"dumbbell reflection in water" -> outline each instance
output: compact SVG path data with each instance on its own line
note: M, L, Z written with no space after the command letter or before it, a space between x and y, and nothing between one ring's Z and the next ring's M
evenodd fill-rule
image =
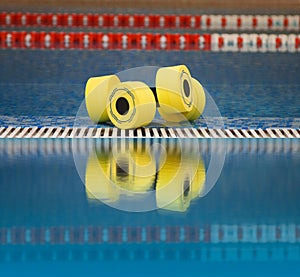
M122 81L115 75L90 78L87 83L85 93L85 100L88 113L93 122L100 123L110 121L117 127L123 129L129 129L136 128L148 125L153 119L155 115L157 106L159 113L163 119L169 122L180 122L196 120L202 113L204 109L206 100L204 90L201 84L195 79L191 75L188 68L184 65L177 65L179 66L163 67L158 69L156 73L152 76L155 80L155 87L149 87L146 83L139 81Z
M155 193L156 207L162 209L185 212L193 199L197 198L204 188L205 178L205 166L199 152L195 153L170 145L163 147L155 148L140 142L132 141L123 145L115 144L110 148L95 151L90 154L87 162L85 179L86 193L88 200L92 202L96 201L100 201L109 205L118 202L124 197L130 197L131 202L142 198L144 193L151 191Z

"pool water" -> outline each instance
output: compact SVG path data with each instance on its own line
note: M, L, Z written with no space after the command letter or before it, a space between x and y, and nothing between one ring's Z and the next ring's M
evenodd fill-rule
M127 212L110 207L112 202L102 201L96 191L87 183L88 179L80 179L73 157L81 157L85 174L91 165L89 159L96 151L99 159L116 159L116 157L109 158L105 152L107 148L103 141L59 140L45 140L12 140L0 142L0 186L1 190L0 201L1 219L0 224L0 268L7 276L23 274L33 276L40 274L47 276L71 274L75 276L89 276L94 274L108 276L132 276L141 274L163 276L169 275L178 276L185 274L192 276L206 275L213 276L222 274L237 276L241 274L261 276L296 276L300 271L299 265L300 255L300 222L299 185L300 145L298 140L226 140L203 140L188 146L192 154L194 147L198 152L179 164L184 168L186 163L191 165L195 164L195 156L204 163L199 166L207 172L212 156L226 151L226 159L219 179L206 194L199 194L191 200L185 210L171 208L168 206L148 212ZM186 145L176 142L160 140L159 144L173 151L167 151L166 163L173 163L177 156L173 153L183 153ZM148 142L135 140L136 149L147 149ZM104 185L105 179L101 178L94 182L94 187ZM157 176L168 174L161 168ZM154 183L159 184L159 176ZM131 196L131 202L136 200Z

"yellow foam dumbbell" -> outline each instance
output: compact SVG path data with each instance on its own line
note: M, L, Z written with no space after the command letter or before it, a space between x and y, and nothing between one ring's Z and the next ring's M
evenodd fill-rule
M132 129L148 125L153 119L155 115L157 105L159 114L167 121L176 122L191 121L197 119L203 111L205 106L205 93L201 84L195 79L191 75L188 68L184 65L165 67L159 68L156 74L155 88L150 89L144 82L134 81L121 82L119 78L115 75L97 77L93 77L89 79L86 85L85 93L86 105L88 113L93 122L98 123L110 121L117 127L123 129Z

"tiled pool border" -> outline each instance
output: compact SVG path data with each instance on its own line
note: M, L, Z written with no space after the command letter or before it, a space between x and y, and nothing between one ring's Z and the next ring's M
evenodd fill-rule
M265 117L239 117L241 118L231 117L213 118L199 119L193 123L189 124L196 128L205 128L208 126L220 126L220 122L227 129L256 129L279 128L285 128L300 129L300 117L295 118ZM6 127L10 126L17 127L63 127L61 128L77 126L95 127L88 118L77 118L74 116L20 116L16 117L8 116L0 116L0 127ZM156 119L147 127L161 127L167 125L162 120ZM112 126L108 124L101 124L96 127L109 128Z

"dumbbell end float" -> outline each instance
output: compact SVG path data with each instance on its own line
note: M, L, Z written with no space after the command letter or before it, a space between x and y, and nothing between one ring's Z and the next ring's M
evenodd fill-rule
M109 119L107 112L107 100L113 88L120 83L119 78L115 75L107 75L109 76L94 77L90 78L87 82L85 92L85 100L86 106L89 116L93 122L98 123L103 122L107 122Z
M156 91L159 104L164 114L173 113L175 108L177 112L187 112L191 111L193 99L192 98L192 90L191 77L190 73L188 69L185 65L177 65L179 66L163 67L158 70L156 74Z
M177 106L172 106L171 103L165 103L161 104L158 108L158 110L160 114L163 119L169 122L180 122L193 121L200 117L204 110L206 102L206 98L204 90L202 86L199 81L194 78L191 78L192 92L191 91L193 100L191 104L191 110L182 112L178 111Z
M156 105L155 98L150 88L145 84L141 82L122 82L114 87L114 88L108 99L107 112L109 118L112 123L117 127L123 129L129 129L141 127L149 124L153 119L155 115L156 111Z

